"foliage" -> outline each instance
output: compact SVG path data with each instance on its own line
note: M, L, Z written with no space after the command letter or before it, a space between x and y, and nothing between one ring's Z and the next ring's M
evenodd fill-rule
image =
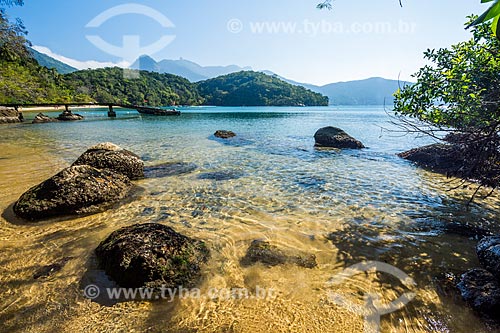
M27 44L29 44L26 39L27 32L21 20L17 18L14 23L10 21L4 9L0 7L0 59L16 60L30 57L27 48ZM12 1L0 0L0 6L7 5L7 6L16 5L22 5L23 1Z
M0 8L0 103L6 104L15 103L48 103L74 101L88 101L92 100L88 96L78 95L64 84L62 77L54 70L39 66L37 62L33 59L29 50L29 43L26 39L27 32L22 23L18 18L15 22L10 22L3 8ZM23 5L23 0L0 0L0 6L4 6Z
M416 84L406 86L396 93L395 110L398 115L407 116L420 122L414 127L421 130L423 125L430 125L426 132L431 133L433 128L448 131L456 131L461 134L446 137L460 148L459 154L464 158L459 174L466 178L478 179L482 185L497 187L500 180L500 139L498 133L500 129L500 41L493 36L487 24L472 27L473 38L468 41L453 45L450 49L428 50L424 53L425 57L433 63L420 69L414 76L417 80Z
M250 71L241 71L200 82L196 84L200 93L205 99L205 104L209 105L226 106L295 106L304 105L309 106L324 105L328 105L328 98L304 88L287 83L274 76L267 75L263 73Z
M491 7L470 24L469 24L467 28L472 26L476 26L486 22L492 21L491 28L496 37L500 40L500 23L499 25L500 17L500 0L482 0L481 3L488 3L494 1L493 5L489 6Z
M135 73L140 75L136 78L127 78L124 74L124 70L120 68L103 68L105 69L85 70L64 75L65 82L78 93L89 95L98 102L105 103L118 103L138 105L152 105L156 106L175 105L196 105L201 103L202 99L191 82L181 77L169 74L161 74L153 72L139 71Z
M466 27L468 28L479 25L491 21L491 29L496 36L500 41L500 0L481 0L481 3L485 3L494 2L492 6L475 20ZM333 8L332 4L333 0L325 0L316 6L319 9L326 9L330 10ZM402 7L402 0L398 0L401 7Z
M14 61L0 58L0 104L21 103L47 103L72 102L83 102L92 101L91 98L85 95L77 94L64 83L63 77L54 70L39 66L34 59L22 59Z

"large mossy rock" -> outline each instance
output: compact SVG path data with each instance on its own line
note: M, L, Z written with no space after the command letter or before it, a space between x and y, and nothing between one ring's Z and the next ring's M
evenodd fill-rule
M245 255L240 262L243 266L249 266L259 262L267 266L274 266L286 264L293 264L307 268L313 268L317 266L315 255L291 254L285 253L284 251L266 241L260 240L254 240L249 247Z
M209 251L204 242L192 239L176 232L170 227L155 223L147 223L134 225L120 229L114 232L97 247L95 251L100 267L105 270L106 274L123 287L136 288L143 287L160 288L193 287L199 280L201 273L201 266L209 259Z
M413 162L419 166L432 171L444 174L453 175L460 175L460 169L463 164L462 156L456 146L446 144L433 144L417 148L398 154L398 156Z
M493 236L489 237L486 237L480 240L476 248L477 255L482 266L489 271L498 279L500 279L500 236Z
M3 106L0 106L0 123L18 123L23 121L22 113L19 112L12 108L8 108Z
M497 278L487 270L480 268L476 268L468 271L461 276L461 279L457 286L460 291L463 298L474 310L483 316L497 320L500 318L500 285Z
M132 179L144 178L144 163L139 156L112 143L101 143L90 148L75 161L72 165L88 165L100 169L109 169L113 171L124 175Z
M362 143L349 135L346 132L339 128L329 126L320 129L316 132L314 136L316 144L314 145L317 147L328 147L342 149L360 149L365 147Z
M65 169L49 179L25 192L14 205L14 211L18 216L30 220L37 220L56 216L80 214L89 214L98 212L106 209L126 196L131 188L130 180L124 176L109 170L99 170L87 165L73 166Z

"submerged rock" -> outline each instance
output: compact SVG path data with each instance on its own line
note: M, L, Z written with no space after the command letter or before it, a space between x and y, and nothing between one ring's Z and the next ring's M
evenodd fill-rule
M147 178L159 178L173 176L192 172L197 169L197 165L193 163L177 162L166 163L153 166L149 166L144 168L144 176Z
M113 171L124 175L132 179L144 178L144 163L137 155L112 143L101 143L90 148L73 163L73 166L78 165L89 165L95 168L102 169L109 169Z
M480 239L486 236L490 236L493 234L489 230L469 223L453 222L445 222L435 226L436 229L440 229L444 232L449 234L453 234L476 239Z
M45 115L42 113L38 113L32 122L33 124L46 123L53 122L57 122L60 120L53 118L51 118L46 115Z
M500 279L500 236L493 236L481 239L477 245L476 250L479 260L482 266L489 271L498 279Z
M65 169L49 179L25 192L14 205L14 211L18 216L30 220L37 220L57 216L79 214L88 214L102 211L125 197L131 188L131 184L128 178L109 170L99 170L87 165L73 166Z
M52 264L41 267L34 273L33 278L36 279L45 278L61 270L71 258L72 257L65 257L60 260Z
M316 144L314 145L317 147L328 147L342 149L360 149L365 147L362 143L349 135L344 131L342 129L330 126L322 128L317 131L314 136Z
M21 113L12 108L8 108L3 106L0 106L0 123L18 123L23 121L23 117Z
M84 118L84 117L78 114L74 114L69 110L64 110L57 118L58 120L63 121L72 121L83 120Z
M470 270L463 274L460 281L457 286L460 291L463 298L472 308L480 314L492 319L496 319L500 318L500 285L497 279L487 270L480 268L476 268Z
M155 223L133 225L120 229L114 232L97 247L95 251L100 267L105 270L106 274L123 287L135 288L144 287L154 287L176 288L180 286L187 287L193 287L201 276L201 265L207 262L209 255L209 251L204 242L192 239L176 232L170 227Z
M231 138L236 136L236 133L232 132L233 131L221 130L217 130L214 134L215 137L225 139Z
M220 171L203 173L199 175L198 174L198 179L207 180L211 180L222 181L241 178L244 174L242 172L229 170L224 170L226 171Z
M244 258L242 258L240 262L243 266L249 266L259 262L267 266L275 266L289 263L297 265L301 267L309 268L313 268L317 266L315 255L291 255L286 253L273 244L272 246L269 242L261 240L254 240L249 247Z

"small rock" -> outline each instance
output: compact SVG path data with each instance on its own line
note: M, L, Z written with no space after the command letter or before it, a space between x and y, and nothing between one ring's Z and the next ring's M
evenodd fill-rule
M98 169L109 169L113 171L124 175L132 179L144 178L144 163L137 155L114 144L108 142L96 145L90 148L73 163L73 166L78 165L89 165Z
M33 278L36 279L45 278L61 270L71 258L72 257L66 257L53 264L48 265L41 267L34 273Z
M78 114L74 114L69 110L67 111L63 111L57 118L58 120L63 121L75 121L84 119L84 117Z
M497 319L500 318L500 286L498 280L491 273L484 269L480 268L476 268L468 271L462 275L461 280L458 284L457 287L460 291L463 298L472 308L480 314L493 319Z
M221 130L217 130L214 134L214 136L219 138L226 139L231 138L236 136L236 133L232 132L233 131Z
M496 278L500 279L500 236L492 236L481 239L477 245L476 250L479 260L482 266L493 274Z
M53 118L51 118L47 116L42 113L38 113L35 117L32 123L35 124L43 123L56 122L60 120Z
M289 263L298 265L298 266L306 268L313 268L317 266L315 255L288 255L276 246L269 243L269 242L261 240L254 240L249 247L245 256L241 259L240 263L244 266L249 266L259 262L267 266L275 266Z
M316 142L315 147L328 147L342 149L360 149L365 147L361 142L355 139L349 135L341 129L334 127L329 127L321 128L315 133L314 137Z
M30 220L37 220L57 216L80 214L89 214L102 211L123 198L127 195L132 185L127 177L108 170L99 170L87 165L73 166L65 169L49 179L25 192L14 205L14 211L18 216Z
M100 267L105 270L106 274L117 282L120 286L132 288L146 287L155 288L163 287L172 289L180 286L187 288L194 286L198 281L201 275L201 266L208 261L209 251L204 242L192 239L176 232L170 227L156 223L147 223L134 225L117 230L104 240L95 250Z
M149 216L154 214L156 210L154 207L145 207L141 213L141 216Z

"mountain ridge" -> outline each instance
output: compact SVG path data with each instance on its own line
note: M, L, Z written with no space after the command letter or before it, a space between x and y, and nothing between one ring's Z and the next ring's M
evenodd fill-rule
M66 74L74 72L79 70L65 63L55 59L51 57L32 48L28 48L28 49L32 56L38 63L41 66L46 67L50 69L55 68L58 73L62 74Z
M329 98L330 105L373 105L392 104L394 99L393 95L400 86L411 83L404 81L395 80L378 77L356 80L335 82L321 86L307 83L299 82L286 78L268 70L257 71L259 72L276 77L290 84L303 87L317 93L323 94ZM183 77L194 83L209 80L218 77L242 71L252 71L251 67L241 67L236 65L220 66L202 66L192 61L181 58L177 60L173 60L165 59L158 62L149 56L143 55L136 60L129 68L165 74L171 74ZM34 50L38 55L34 58L43 66L50 68L55 68L61 73L70 73L76 70L70 66L63 63L48 56ZM65 65L62 69L53 63Z

